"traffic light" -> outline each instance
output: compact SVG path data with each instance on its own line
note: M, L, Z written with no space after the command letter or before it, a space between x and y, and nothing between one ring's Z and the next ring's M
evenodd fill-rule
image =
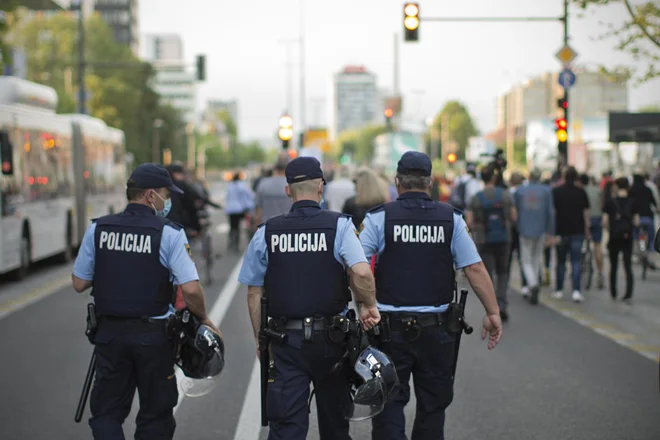
M205 55L197 55L196 61L197 71L197 80L200 81L205 81L206 77L205 60Z
M389 128L391 128L392 124L391 119L392 118L394 114L393 109L388 107L388 108L385 109L384 113L386 120L386 126Z
M457 155L454 153L449 153L447 157L448 162L451 164L455 163L457 159Z
M297 150L293 149L292 149L288 151L288 154L290 159L294 159L298 157L298 153Z
M568 142L567 144L568 134L567 132L568 128L568 124L566 118L559 118L555 120L556 128L556 135L558 142L558 150L560 154L566 156L568 151Z
M567 98L560 98L557 100L557 104L558 108L565 110L568 110L568 101L565 99Z
M281 116L279 123L280 129L279 127L278 135L282 142L282 148L286 150L289 146L289 142L293 136L293 126L292 128L293 121L290 116L285 114L286 115Z
M419 37L419 26L420 22L419 17L419 7L418 3L406 3L404 6L404 41L408 42L413 41L418 41Z

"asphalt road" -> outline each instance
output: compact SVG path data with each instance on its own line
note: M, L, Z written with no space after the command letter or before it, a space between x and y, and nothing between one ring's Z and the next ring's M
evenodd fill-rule
M477 335L482 309L473 294L468 304L468 319L475 328L475 334L463 338L457 376L455 399L448 411L446 434L448 439L591 440L660 440L660 398L657 363L544 306L533 307L512 294L510 309L512 320L506 325L503 341L490 353ZM73 418L92 348L84 336L86 305L89 299L76 294L64 280L70 274L71 266L45 265L22 283L0 283L0 354L0 387L3 399L0 405L0 440L88 439L92 436L86 422L89 412L80 424L74 423ZM238 285L236 278L241 256L225 252L224 217L216 216L219 232L214 243L222 254L214 269L214 283L206 288L208 308L225 335L227 364L216 388L204 397L183 399L176 410L177 429L175 438L243 440L265 439L268 433L259 426L259 393L255 349L247 312L245 287ZM371 438L369 421L352 425L353 439ZM135 408L125 425L126 438L133 438ZM309 439L317 439L316 418L312 410ZM408 407L409 432L413 422L414 399Z

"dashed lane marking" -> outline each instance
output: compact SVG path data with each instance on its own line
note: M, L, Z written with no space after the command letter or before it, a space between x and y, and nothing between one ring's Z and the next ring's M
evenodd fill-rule
M66 286L71 284L71 276L67 275L48 282L33 290L4 302L0 303L0 319L2 319L17 311L34 303L46 297L51 295Z
M640 342L637 335L623 332L612 324L600 322L597 318L592 315L576 309L564 303L560 303L546 295L539 296L539 302L550 309L576 322L585 327L589 328L598 334L603 336L657 363L660 363L660 346L647 344ZM521 290L516 286L511 286L511 288L519 292Z

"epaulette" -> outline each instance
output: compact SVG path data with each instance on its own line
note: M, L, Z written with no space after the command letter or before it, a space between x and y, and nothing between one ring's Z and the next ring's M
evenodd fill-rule
M96 223L96 221L100 218L93 218L92 220L91 218L91 223Z
M373 213L378 212L384 210L384 205L386 204L381 204L374 207L367 211L369 213Z
M266 224L266 222L264 222L262 223L257 226L257 229L261 229L260 228L265 226Z
M164 218L164 224L167 226L169 226L178 231L184 229L184 227L183 225L166 218Z
M339 213L339 217L342 217L347 219L350 220L354 217L352 215L343 213Z
M464 217L464 212L461 210L457 208L453 207L453 209L454 213L461 217Z

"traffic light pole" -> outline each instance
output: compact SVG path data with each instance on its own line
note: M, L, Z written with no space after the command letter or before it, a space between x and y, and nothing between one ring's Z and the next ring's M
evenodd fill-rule
M558 148L558 168L568 165L568 137L565 143L559 143ZM563 113L567 124L566 130L567 136L570 131L569 128L569 111L570 107L569 102L569 92L567 87L564 87L564 92L563 99L565 100ZM563 19L564 29L564 44L568 45L569 36L568 31L568 20L569 16L568 12L569 0L564 0L564 15Z
M85 39L83 8L82 1L78 1L78 8L79 15L78 20L78 80L79 84L78 99L78 113L82 114L86 114L85 89L85 59L84 55ZM71 5L75 4L75 2Z

